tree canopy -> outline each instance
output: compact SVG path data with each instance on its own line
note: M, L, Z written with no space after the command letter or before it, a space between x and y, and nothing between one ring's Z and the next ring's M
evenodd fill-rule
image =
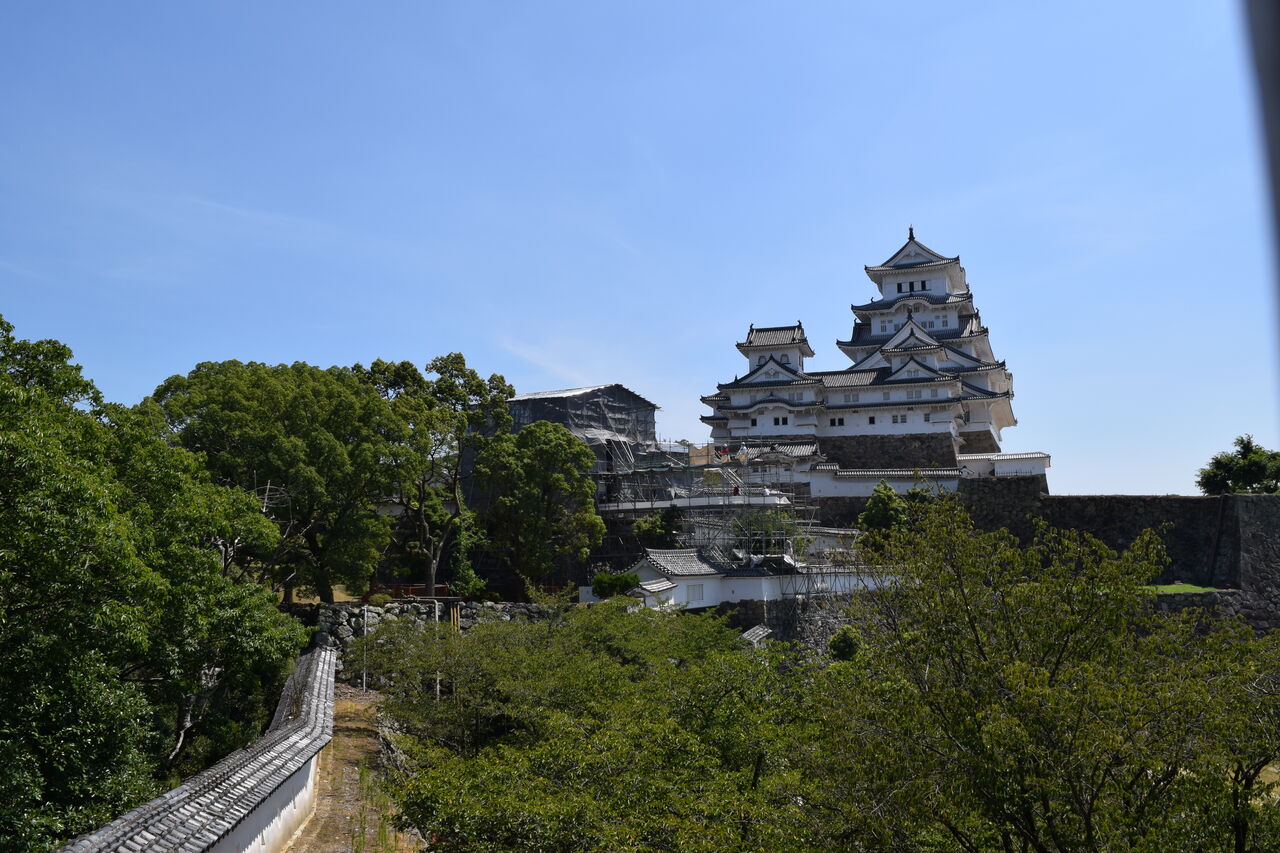
M348 368L321 369L307 364L273 365L228 361L201 364L185 376L169 377L153 396L182 446L201 455L217 482L251 492L281 533L274 552L258 555L269 576L290 591L295 587L314 589L324 601L333 601L333 584L342 582L352 593L366 590L374 568L391 536L391 520L377 510L393 484L385 461L394 457L394 444L400 425L374 387Z
M379 360L366 369L357 364L355 371L385 399L397 423L388 461L390 486L387 498L400 508L402 521L396 544L407 563L421 562L429 588L434 589L443 560L452 558L454 591L467 594L481 586L470 567L470 551L483 536L474 511L468 504L474 460L498 437L508 434L511 422L506 402L515 392L502 376L494 374L486 380L468 366L459 352L435 358L426 367L426 376L411 362L390 363Z
M277 688L303 637L298 625L277 611L268 590L246 583L235 542L269 549L277 536L248 494L214 484L198 458L170 444L157 410L146 405L131 409L106 403L70 360L70 350L56 341L21 341L0 318L0 598L0 768L0 849L38 850L109 820L157 792L164 783L254 739L268 718Z
M629 610L621 600L570 611L561 621L549 623L487 622L462 635L392 625L365 642L385 685L385 710L416 768L398 790L403 815L444 849L463 851L792 850L801 804L792 797L801 763L788 738L802 714L799 705L805 680L801 669L783 669L784 649L745 650L735 633L711 617ZM436 673L443 682L443 698L436 699Z
M937 499L913 506L911 522L890 529L863 550L882 584L855 598L826 660L778 642L752 650L711 617L638 610L623 600L572 611L557 623L488 623L463 636L393 624L366 641L387 688L386 710L411 758L397 791L405 817L453 851L751 850L792 851L1066 851L1272 850L1280 843L1272 766L1280 755L1280 635L1257 636L1240 623L1158 612L1148 584L1166 562L1157 536L1148 532L1119 554L1084 534L1044 528L1025 549L1006 533L978 533L955 500Z
M510 566L527 581L538 581L547 575L561 558L585 560L590 549L602 541L605 527L594 506L595 485L589 474L596 459L587 444L560 425L538 420L513 435L499 436L478 461L479 472L494 497L486 513L489 540Z
M660 510L638 518L633 524L632 531L642 547L662 549L678 548L678 536L683 528L682 514L678 506L672 504Z
M1239 436L1234 440L1234 451L1225 451L1212 457L1207 465L1199 470L1197 477L1197 486L1207 495L1219 495L1231 493L1251 493L1274 494L1280 491L1280 451L1269 450L1255 443L1251 434Z

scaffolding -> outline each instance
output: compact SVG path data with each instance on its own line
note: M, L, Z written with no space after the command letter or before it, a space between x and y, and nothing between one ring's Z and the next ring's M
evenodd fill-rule
M702 549L724 564L783 576L782 595L793 598L831 594L837 587L835 575L849 572L853 532L822 527L817 523L818 503L812 496L803 467L798 477L796 447L809 454L804 442L736 441L732 447L685 447L685 453L632 455L623 465L620 453L609 470L600 472L601 514L614 519L631 520L674 506L681 511L683 527L676 540L680 547Z

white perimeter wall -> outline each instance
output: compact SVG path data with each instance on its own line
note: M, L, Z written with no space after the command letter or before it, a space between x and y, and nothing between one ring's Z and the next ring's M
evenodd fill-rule
M318 777L320 762L330 749L327 745L321 752L315 755L286 780L216 844L208 849L209 853L277 853L284 850L315 809Z

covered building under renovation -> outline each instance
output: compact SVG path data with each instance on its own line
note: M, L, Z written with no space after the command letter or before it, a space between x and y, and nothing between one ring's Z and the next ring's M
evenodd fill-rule
M688 452L682 445L658 442L656 431L656 405L622 385L615 383L578 388L520 394L508 400L516 430L540 420L562 425L589 445L597 459L591 475L597 484L597 499L608 500L607 490L614 474L633 471L639 468L660 468L687 464Z

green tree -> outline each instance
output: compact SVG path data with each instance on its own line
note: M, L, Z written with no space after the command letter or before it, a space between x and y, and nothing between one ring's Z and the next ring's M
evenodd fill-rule
M792 509L750 509L738 513L732 518L733 533L745 551L755 555L774 554L791 554L798 557L805 555L812 540Z
M269 548L276 535L248 494L214 485L196 457L169 444L163 421L152 406L130 409L104 403L60 343L18 341L0 318L0 513L0 690L0 786L0 849L38 850L109 820L157 792L157 780L198 767L255 737L275 701L272 694L302 639L301 627L278 612L266 589L237 582L245 576L236 542Z
M261 563L290 598L296 586L315 589L323 601L332 602L334 583L344 583L351 592L364 591L381 553L390 540L390 519L378 511L389 490L387 467L399 425L384 399L352 370L334 367L326 370L301 363L274 366L230 361L199 364L189 375L170 377L153 395L183 447L201 454L218 483L236 486L258 496L262 509L280 530L279 546L272 553L261 555Z
M1219 495L1231 493L1253 493L1274 494L1280 491L1280 452L1269 450L1255 443L1251 434L1239 436L1234 440L1235 451L1218 453L1197 474L1197 485L1205 495Z
M592 592L597 598L605 599L624 594L638 585L641 579L635 574L630 572L618 574L607 572L599 572L593 577Z
M858 528L865 532L886 532L906 525L908 514L908 502L883 479L875 486L864 511L858 516Z
M1271 849L1278 839L1267 825L1270 785L1260 783L1259 769L1280 754L1275 722L1276 639L1255 640L1247 630L1155 614L1147 585L1167 561L1154 534L1146 533L1120 555L1084 534L1041 527L1034 545L1023 550L1008 533L978 533L954 500L927 504L917 524L892 529L867 556L892 582L859 597L851 614L858 635L845 663L828 668L817 694L822 700L809 799L822 827L848 849L1010 850L1059 851Z
M678 547L678 535L683 529L682 515L678 506L672 504L660 511L643 516L633 523L633 532L642 546L648 548L669 549Z
M806 664L779 646L750 650L720 621L701 615L627 611L625 601L571 610L557 623L488 622L463 635L390 624L364 642L386 686L383 709L411 758L410 773L396 789L403 816L446 849L460 851L694 851L807 849L800 834L802 803L793 798L800 761L793 739L805 719Z
M589 474L596 459L587 445L562 426L538 420L513 435L497 436L478 460L478 469L494 496L486 515L489 540L524 579L535 582L550 573L557 559L585 560L590 548L601 543L605 527L594 507L595 485Z
M407 531L400 542L408 558L422 561L428 586L434 589L443 559L452 556L455 591L470 595L483 585L470 569L469 553L483 536L476 517L466 500L470 463L497 436L508 433L511 421L507 403L515 390L497 373L485 379L468 366L459 352L431 360L424 376L411 362L389 363L377 360L367 370L357 365L354 371L384 397L400 424L390 454L390 499L400 506Z

